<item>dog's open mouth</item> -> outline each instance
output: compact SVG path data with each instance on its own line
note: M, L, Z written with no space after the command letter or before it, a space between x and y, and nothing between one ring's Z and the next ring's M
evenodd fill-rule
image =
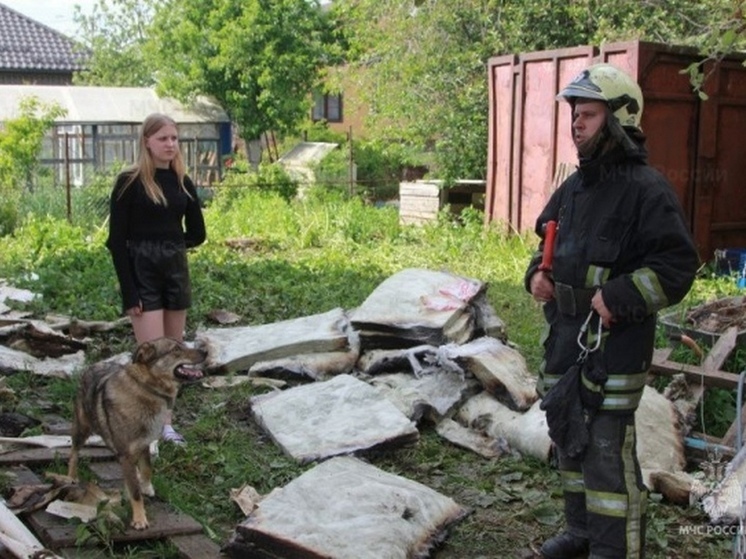
M199 368L197 368L189 364L182 364L177 366L174 372L175 376L181 380L186 381L193 381L200 380L204 375L203 371Z

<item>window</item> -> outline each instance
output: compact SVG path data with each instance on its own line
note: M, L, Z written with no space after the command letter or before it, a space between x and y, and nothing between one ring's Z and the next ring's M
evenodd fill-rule
M342 94L333 95L317 93L314 96L314 105L312 113L312 121L326 120L328 122L343 122L342 109Z

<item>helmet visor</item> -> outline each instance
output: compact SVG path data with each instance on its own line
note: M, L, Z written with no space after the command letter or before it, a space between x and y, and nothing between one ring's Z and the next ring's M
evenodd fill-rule
M566 100L573 98L583 98L602 101L607 101L606 96L595 86L591 84L586 84L574 83L565 87L556 97L557 101Z
M556 99L559 100L574 98L584 98L604 101L608 100L599 86L591 80L591 72L587 69L582 72L557 95Z

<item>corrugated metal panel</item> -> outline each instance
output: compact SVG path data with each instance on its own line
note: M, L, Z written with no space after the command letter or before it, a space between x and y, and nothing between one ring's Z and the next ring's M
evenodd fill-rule
M149 88L120 87L7 85L0 85L0 121L15 118L18 114L19 103L23 98L34 97L45 103L59 103L68 113L55 121L59 124L122 123L141 123L148 114L159 112L167 114L180 123L229 122L229 117L221 107L203 98L188 107L173 99L158 97L154 90Z
M588 46L496 57L489 61L490 103L486 219L503 223L518 231L530 230L554 187L554 178L558 171L578 161L570 136L571 114L566 104L553 101L557 92L584 68L595 62L606 61L627 71L639 81L645 97L642 127L647 136L651 163L667 176L679 196L688 218L702 257L709 260L715 248L746 245L746 192L741 179L746 175L746 150L743 146L743 131L746 127L746 69L739 58L721 64L707 84L708 101L702 102L692 90L687 75L681 71L699 58L695 51L681 47L635 41L605 45L600 48Z

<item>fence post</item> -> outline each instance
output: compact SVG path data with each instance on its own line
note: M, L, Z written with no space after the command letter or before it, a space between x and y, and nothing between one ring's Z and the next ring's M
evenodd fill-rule
M66 201L67 213L67 220L72 225L71 191L70 169L69 152L69 132L65 132L65 154L64 158L65 176Z
M353 141L353 132L352 127L350 124L348 136L349 152L348 174L349 178L349 194L351 197L354 193L354 185L355 179L354 174L354 164Z

